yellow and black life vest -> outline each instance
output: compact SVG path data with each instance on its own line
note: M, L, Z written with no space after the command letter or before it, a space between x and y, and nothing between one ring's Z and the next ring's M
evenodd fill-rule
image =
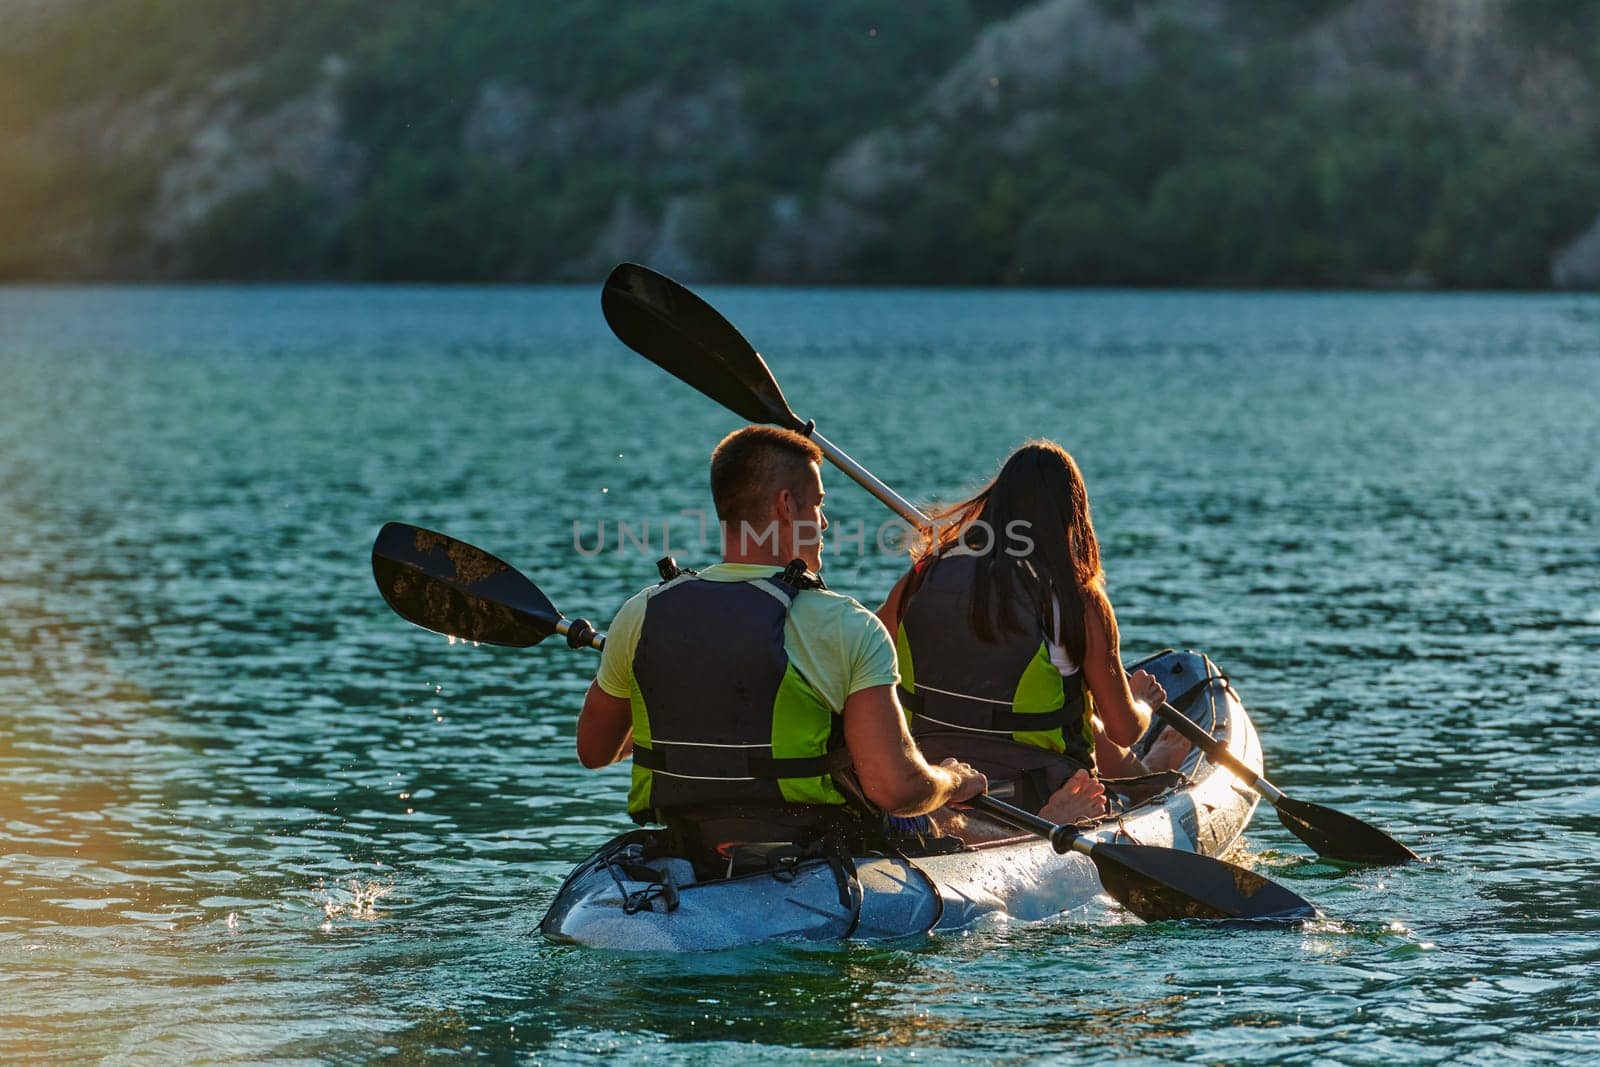
M1052 660L1040 604L1020 591L1014 592L1013 615L1023 621L1023 633L999 631L994 642L981 641L969 622L974 582L983 557L953 553L931 559L921 583L905 602L896 639L901 684L899 694L914 734L947 731L966 731L1010 740L1069 756L1093 768L1092 698L1085 691L1082 671L1064 678Z
M633 662L633 769L628 811L638 821L664 820L676 810L768 805L837 806L848 803L831 776L850 764L843 740L842 719L798 671L784 648L785 621L795 597L822 584L797 564L769 578L729 582L706 580L690 571L679 572L650 591Z

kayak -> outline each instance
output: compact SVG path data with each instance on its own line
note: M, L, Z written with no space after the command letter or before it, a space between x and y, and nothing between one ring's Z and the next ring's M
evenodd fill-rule
M568 876L541 922L540 931L552 941L614 950L703 951L766 943L891 940L965 928L986 920L1039 921L1070 912L1117 914L1105 894L1094 862L1079 852L1056 853L1049 843L970 810L940 822L950 828L934 851L804 859L779 851L766 869L700 880L688 859L663 855L654 830L638 829L609 840ZM1189 753L1172 784L1082 831L1100 841L1161 846L1219 857L1236 843L1254 814L1258 796L1197 749ZM1232 754L1259 773L1263 757L1257 734L1233 685L1202 652L1168 650L1132 666L1151 672L1170 694L1169 702L1224 742ZM991 778L991 790L1003 796L1005 786Z

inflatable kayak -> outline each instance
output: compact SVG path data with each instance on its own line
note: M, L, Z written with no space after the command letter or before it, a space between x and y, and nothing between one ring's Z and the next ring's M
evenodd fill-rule
M990 917L1034 921L1107 903L1095 864L1079 852L1057 853L1048 843L970 810L940 821L948 830L925 851L807 859L777 853L765 869L700 880L689 860L663 854L654 830L635 830L611 840L578 866L564 882L539 927L550 940L606 949L697 951L781 941L885 940L965 927ZM1099 840L1161 846L1217 856L1233 846L1250 820L1259 798L1197 750L1190 753L1171 784L1106 818L1084 833ZM1167 651L1136 665L1154 674L1171 696L1169 702L1224 742L1231 753L1259 772L1263 761L1259 741L1239 697L1222 673L1202 653ZM997 796L1006 788L991 776Z

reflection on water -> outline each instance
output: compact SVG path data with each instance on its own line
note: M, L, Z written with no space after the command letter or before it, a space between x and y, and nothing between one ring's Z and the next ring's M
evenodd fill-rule
M607 338L591 290L88 290L0 290L0 858L0 1053L24 1060L414 1060L431 1052L688 1062L816 1058L1098 1062L1113 1056L1360 1063L1564 1060L1595 1046L1600 1007L1600 788L1586 763L1600 687L1600 391L1593 388L1600 304L1590 298L730 291L715 296L770 356L794 405L905 493L952 498L1027 434L1059 436L1085 466L1128 653L1201 646L1230 673L1255 715L1277 784L1386 826L1434 862L1405 870L1349 870L1315 860L1263 811L1238 858L1316 901L1328 919L1289 931L1223 930L1073 916L1037 926L997 925L902 945L764 949L688 958L600 954L542 943L535 923L570 865L621 827L626 772L584 773L571 757L572 718L595 662L554 642L525 652L442 641L393 617L373 591L366 552L382 521L402 518L471 539L524 568L568 614L602 621L653 574L654 554L576 554L571 530L706 507L705 452L734 421ZM827 568L832 586L875 601L901 563L843 542ZM840 530L877 529L877 505L847 485L831 484L830 515Z

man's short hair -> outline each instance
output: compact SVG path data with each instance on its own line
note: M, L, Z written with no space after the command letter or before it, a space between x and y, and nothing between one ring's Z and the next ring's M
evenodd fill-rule
M808 482L809 464L822 462L823 453L815 443L799 433L778 427L751 425L729 434L717 446L711 456L710 480L715 509L720 520L730 523L764 521L771 497L784 488L799 492Z

